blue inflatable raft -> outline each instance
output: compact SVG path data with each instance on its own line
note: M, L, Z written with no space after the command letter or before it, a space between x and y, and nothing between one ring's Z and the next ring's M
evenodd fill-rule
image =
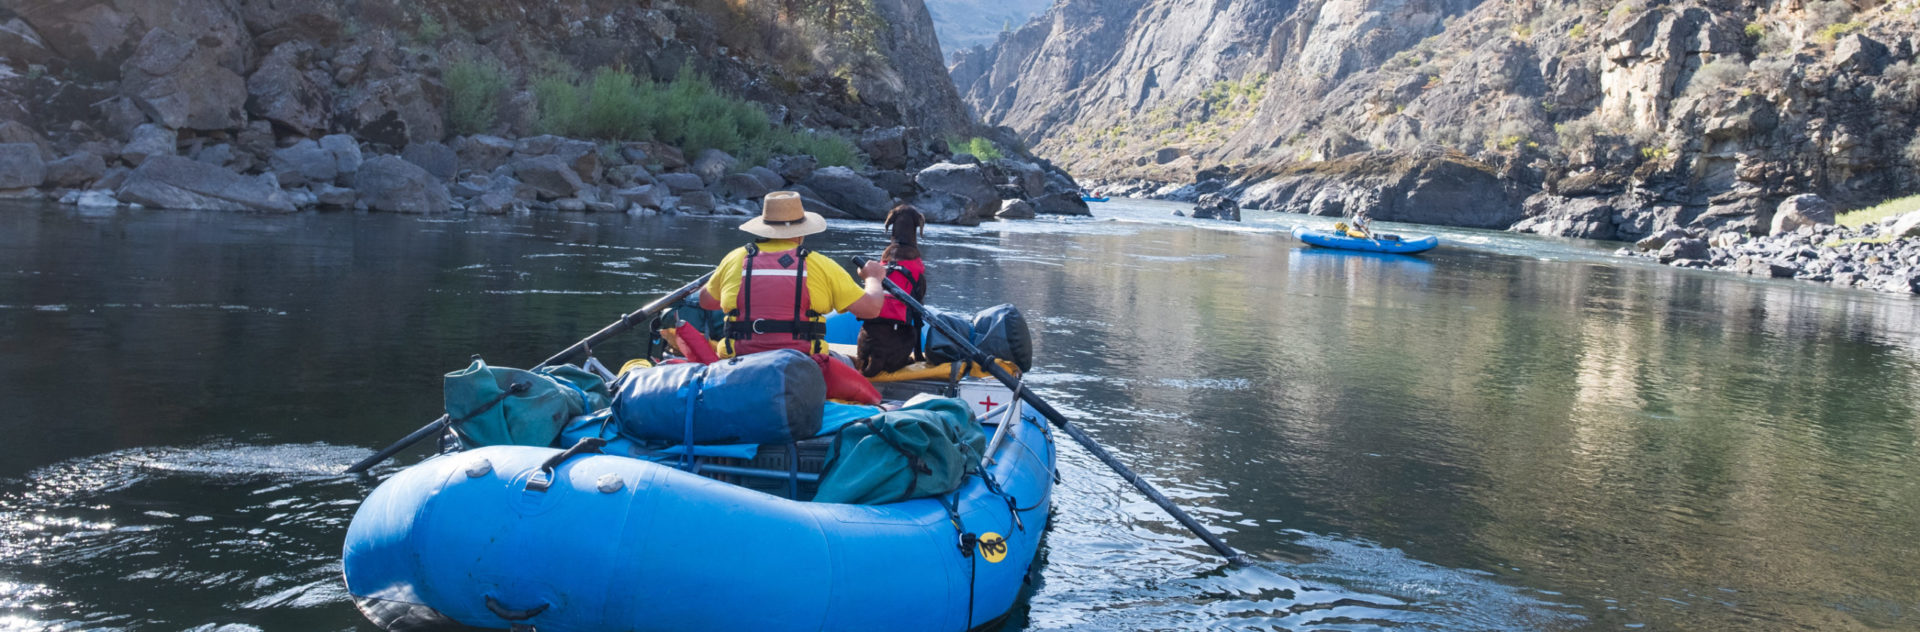
M1082 200L1086 202L1095 202L1102 203L1110 201L1110 198L1104 196L1098 197L1087 195L1082 195Z
M562 450L498 445L432 457L385 480L362 504L348 530L343 562L346 585L362 613L385 629L690 630L971 630L1008 615L1026 582L1048 522L1056 445L1047 423L996 382L969 379L960 383L958 396L971 404L990 438L983 466L999 489L972 475L954 494L882 505L823 504L757 491L750 482L770 483L773 490L796 490L819 477L802 466L765 467L762 458L785 455L804 465L808 460L789 446L762 446L756 459L700 458L697 473L678 469L679 459L657 461L612 454L579 455L542 470ZM887 385L911 391L944 388L945 383Z
M1405 254L1413 254L1431 250L1439 244L1438 237L1430 235L1416 238L1402 238L1398 236L1381 233L1376 233L1377 237L1372 239L1354 237L1326 230L1316 230L1303 227L1294 227L1291 234L1297 239L1313 246L1360 251Z

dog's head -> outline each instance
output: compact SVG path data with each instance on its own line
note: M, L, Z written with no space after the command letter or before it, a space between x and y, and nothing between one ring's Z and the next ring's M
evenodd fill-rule
M903 204L893 208L889 213L884 223L891 231L892 241L900 243L917 243L917 239L925 222L924 216L913 206Z

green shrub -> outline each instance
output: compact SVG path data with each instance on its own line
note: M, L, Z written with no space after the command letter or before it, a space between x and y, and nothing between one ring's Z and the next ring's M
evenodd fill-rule
M1864 28L1865 24L1861 22L1844 22L1829 25L1821 29L1816 35L1816 40L1822 43L1830 44L1842 37Z
M622 68L602 67L581 84L554 73L534 81L539 131L571 137L619 140L653 140L675 145L689 153L715 148L740 158L743 166L760 164L774 154L807 153L829 166L858 166L861 158L852 142L839 135L774 125L759 105L722 92L705 78L685 68L672 81L661 83L639 78Z
M1569 32L1570 39L1583 39L1587 32L1587 25L1583 22L1572 27Z
M489 132L497 120L499 102L504 99L508 83L505 71L498 63L491 60L482 61L465 59L452 63L444 73L448 93L447 125L454 134L475 134Z
M446 36L446 31L443 25L431 15L423 14L420 17L420 24L416 33L415 41L429 43L436 43Z
M962 139L958 137L950 137L948 141L949 151L954 154L965 153L970 154L983 161L989 161L1004 158L1003 152L991 141L982 137L973 137L969 139Z
M1766 35L1766 30L1764 26L1758 22L1750 22L1744 26L1744 33L1746 37L1752 40L1758 41Z

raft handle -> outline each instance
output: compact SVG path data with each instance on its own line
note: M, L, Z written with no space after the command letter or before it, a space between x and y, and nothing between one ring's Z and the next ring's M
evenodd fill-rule
M535 492L546 492L557 475L555 471L559 465L576 456L589 453L598 454L607 441L599 437L590 436L583 438L573 446L562 452L551 457L541 465L540 469L543 475L530 478L527 483L527 490Z
M489 594L485 599L485 604L489 611L504 620L511 622L525 621L542 613L548 609L550 605L544 603L531 609L517 610L509 608ZM515 629L522 627L516 624Z

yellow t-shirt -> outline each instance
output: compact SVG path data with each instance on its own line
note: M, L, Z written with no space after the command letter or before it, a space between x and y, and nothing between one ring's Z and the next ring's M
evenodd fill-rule
M810 310L820 314L844 311L864 295L864 288L855 281L850 273L826 256L810 251L806 263L806 275ZM733 311L738 305L738 297L747 250L744 246L734 250L723 258L705 289L717 298L722 311ZM778 252L796 249L798 245L789 240L771 240L757 244L761 252Z

